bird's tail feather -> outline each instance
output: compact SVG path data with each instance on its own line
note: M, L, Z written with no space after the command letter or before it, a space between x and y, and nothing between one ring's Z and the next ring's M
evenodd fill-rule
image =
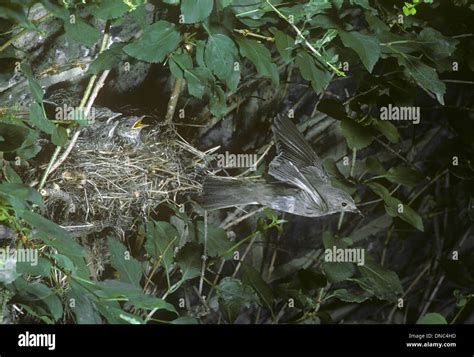
M260 204L258 197L260 196L263 191L267 190L266 184L262 183L245 181L245 180L228 179L215 177L207 177L203 184L202 207L208 210L232 207L239 205Z

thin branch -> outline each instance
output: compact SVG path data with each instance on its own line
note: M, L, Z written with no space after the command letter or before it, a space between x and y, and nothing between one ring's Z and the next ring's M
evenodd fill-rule
M207 254L207 249L208 229L207 216L207 212L205 209L204 214L204 248L202 258L202 266L200 279L199 284L199 288L198 292L200 297L202 296L203 285L205 272L206 268Z
M185 82L184 78L177 78L174 83L172 91L168 104L167 112L165 118L165 123L171 123L174 115L180 94L184 86Z

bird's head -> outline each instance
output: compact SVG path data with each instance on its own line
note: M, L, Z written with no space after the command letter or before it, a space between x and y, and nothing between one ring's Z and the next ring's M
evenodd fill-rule
M117 129L117 134L121 137L127 139L134 139L139 138L140 133L143 128L149 126L143 123L144 116L140 117L133 116L135 117L130 117L120 120Z
M329 211L333 213L338 212L350 212L357 213L361 214L354 201L352 197L346 192L340 189L331 186L326 188L324 196L328 204Z

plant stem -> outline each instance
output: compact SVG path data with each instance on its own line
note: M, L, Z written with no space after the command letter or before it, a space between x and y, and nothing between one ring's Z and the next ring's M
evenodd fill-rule
M323 57L319 51L315 49L313 45L306 39L302 33L299 28L289 21L284 14L282 14L269 0L265 0L273 10L293 28L297 34L303 41L306 46L310 51L318 57L322 59L325 64L329 67L338 75L344 77L346 76L344 72L341 71L329 62L323 59Z

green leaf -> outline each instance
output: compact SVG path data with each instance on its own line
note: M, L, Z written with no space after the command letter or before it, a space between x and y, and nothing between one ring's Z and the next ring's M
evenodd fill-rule
M256 302L256 297L251 287L244 284L238 279L231 277L224 277L219 283L217 287L217 293L219 301L219 307L228 322L231 323L235 321L239 314L242 307L249 307Z
M277 86L279 85L279 76L278 69L275 63L273 63L270 52L265 46L257 41L243 38L237 38L237 40L240 50L242 56L249 59L256 67L258 73L263 76L271 78L274 84Z
M48 134L52 134L56 129L55 125L48 120L45 116L42 108L40 104L36 103L33 103L30 108L30 120L31 122L34 126Z
M318 94L322 93L332 78L330 73L322 68L320 66L315 60L313 56L304 51L298 51L296 58L296 63L301 73L302 77L306 80L310 81L312 86L313 90Z
M211 14L213 7L213 0L198 0L200 1L192 0L181 0L181 13L184 18L184 23L188 24L202 21L207 18Z
M88 7L88 11L94 16L103 20L107 20L120 17L126 13L129 9L125 1L121 0L120 1L114 0L101 0L100 2L93 4Z
M238 82L234 83L231 81L234 70L234 61L238 54L238 51L233 41L227 36L220 34L210 35L206 44L204 55L204 60L207 67L221 80L226 83L231 90L236 90Z
M398 143L400 138L397 128L391 123L389 121L379 120L373 119L372 123L376 129L380 132L392 143Z
M295 46L295 40L290 36L283 32L279 30L274 30L275 45L283 60L286 65L292 61L292 51Z
M399 63L406 68L406 73L410 76L416 81L418 85L426 91L435 94L437 99L440 104L444 105L444 95L446 91L446 85L440 81L436 70L433 68L425 64L419 60L412 57L405 56L401 58L401 56L397 58Z
M5 177L7 181L13 183L21 184L23 183L21 178L13 168L11 164L7 162L7 163L4 164L4 169Z
M389 191L383 186L377 183L373 182L368 184L372 191L382 198L384 200L385 206L387 213L393 217L398 217L405 221L414 227L421 231L424 231L423 222L420 215L417 212L407 205L405 205L398 199L391 196Z
M0 152L9 152L14 151L20 147L21 147L23 143L26 139L29 133L27 128L18 125L6 123L0 123Z
M388 172L383 176L393 183L405 185L410 187L414 187L423 181L423 175L417 171L412 169L400 166L390 168Z
M37 262L31 261L25 261L23 262L17 261L16 265L17 269L17 272L21 274L38 275L45 277L49 277L52 267L50 261L42 257L38 257Z
M346 289L337 289L330 295L335 298L339 299L340 301L357 303L361 303L365 301L370 298L370 296L364 295L356 295L350 292Z
M417 324L432 324L441 325L448 324L444 316L438 313L427 313L419 319L416 323Z
M368 172L377 175L385 175L386 171L382 164L378 159L378 158L374 156L370 156L366 159L365 164L366 168Z
M175 246L177 248L179 241L179 235L175 228L167 222L161 221L149 221L147 227L147 239L144 246L145 250L153 257L161 261L161 264L168 272L173 262Z
M166 21L158 21L145 29L141 37L133 43L126 45L123 49L127 54L140 60L152 63L158 63L163 61L166 55L175 50L181 39L180 33L176 29L175 25Z
M232 246L232 243L228 240L226 231L223 229L209 224L207 228L207 255L212 257L221 256ZM190 231L190 235L195 239L193 240L203 245L204 245L204 223L201 221L195 223L195 225L188 227Z
M386 214L383 214L376 218L371 220L365 225L350 233L350 237L354 243L369 238L370 236L378 234L381 231L385 231L389 228L393 221L392 217Z
M371 144L374 139L373 133L371 128L360 124L352 119L349 118L342 120L341 125L342 132L347 142L347 144L351 150L356 149L360 150L366 147Z
M160 310L166 310L177 314L176 310L173 305L160 298L148 295L143 294L140 296L133 296L130 300L130 304L138 308L146 310L151 310L155 309Z
M51 139L52 143L58 146L63 146L67 143L68 139L68 134L67 130L63 127L59 126L57 126L53 132L51 136Z
M365 290L380 299L383 300L394 302L403 294L403 288L397 274L384 268L371 259L367 258L364 265L358 267L361 274L361 278L351 279L351 280L355 281Z
M381 52L380 45L378 39L374 36L370 35L366 35L358 32L348 32L340 30L339 35L344 45L345 46L354 50L359 56L362 62L368 71L372 73L373 68L379 59Z
M321 265L322 270L330 282L335 283L340 282L346 280L351 277L354 273L354 264L349 262L333 262L325 261L327 251L330 250L332 251L333 247L345 249L348 248L349 245L343 240L335 238L331 233L327 231L323 233L323 242L325 250L323 261Z
M88 47L91 47L100 40L100 34L99 30L84 21L77 16L74 23L71 23L68 18L64 23L64 27L68 37Z
M232 4L233 2L233 0L216 0L216 4L217 10L221 11L225 8Z
M181 280L184 281L201 275L202 260L201 258L203 246L194 242L189 242L179 251L176 258L176 262L180 268L182 275Z
M37 228L40 233L35 234L35 238L41 239L42 241L56 249L61 253L67 256L76 256L81 257L85 256L84 248L75 241L72 238L67 231L51 221L34 212L26 211L22 214L22 218L31 226Z
M136 286L140 286L140 281L142 277L142 270L140 262L131 256L129 252L124 245L117 240L112 238L113 237L108 237L107 241L109 249L111 256L111 265L119 272L120 280L126 283L129 283Z
M92 62L88 68L87 73L94 74L98 74L104 70L113 68L120 62L124 55L122 50L125 44L113 43L111 47L98 55L98 57Z
M62 317L63 311L61 300L55 295L54 291L47 286L41 283L35 282L27 282L25 279L21 278L15 281L14 284L20 295L27 301L31 302L31 305L45 306L49 311L55 322L57 321Z
M37 205L41 208L44 208L44 203L42 198L40 194L35 190L26 185L22 184L14 183L9 183L5 182L0 184L0 197L6 199L10 204L13 208L18 216L21 216L24 212L27 202L33 203Z
M25 75L27 78L29 84L29 88L32 95L36 103L41 103L44 95L44 92L40 85L36 82L32 73L31 67L24 63L21 66L22 71Z
M184 73L188 86L188 90L191 95L200 99L202 98L208 87L213 80L214 79L211 72L208 68L202 67L198 67L200 68L196 68L188 70ZM224 104L225 107L225 101Z
M182 49L178 49L170 58L169 66L171 73L177 78L182 78L185 73L189 70L193 68L193 61L191 57L188 52Z
M210 96L210 109L211 113L217 117L221 117L227 113L227 109L226 98L225 94L223 90L220 86L216 85L215 84L212 88Z
M259 297L262 305L266 307L272 312L273 299L273 295L272 291L270 287L263 279L260 274L256 269L249 265L244 262L241 262L241 267L244 274L243 282L248 285L252 287Z
M99 324L102 322L95 305L94 300L96 300L88 290L83 287L73 280L69 281L70 290L68 293L68 301L74 301L74 305L70 307L76 318L76 324Z
M452 55L455 50L457 45L460 41L443 36L443 34L436 30L430 27L424 27L419 34L419 38L423 45L423 51L430 59L434 61L446 58Z

